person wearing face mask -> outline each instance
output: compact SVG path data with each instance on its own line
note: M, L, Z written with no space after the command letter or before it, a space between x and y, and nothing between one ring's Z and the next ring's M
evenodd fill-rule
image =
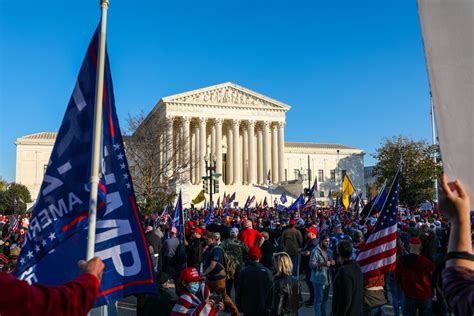
M180 275L180 281L183 289L178 300L174 306L170 316L182 316L186 315L199 316L207 315L211 316L216 315L225 307L222 302L217 303L210 298L210 291L207 285L202 282L203 278L199 273L197 269L193 267L183 269Z

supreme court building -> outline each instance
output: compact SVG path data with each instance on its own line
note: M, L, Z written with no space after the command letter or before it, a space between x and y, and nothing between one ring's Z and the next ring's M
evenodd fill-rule
M166 121L166 127L158 161L169 161L166 156L170 153L173 140L181 140L184 145L175 159L189 161L185 177L187 181L177 189L183 192L184 205L197 195L202 188L202 176L206 176L205 157L215 161L216 173L220 175L220 197L224 192L231 193L236 192L238 200L242 206L248 195L256 195L256 201L285 192L289 195L289 203L306 187L317 178L318 188L317 198L320 202L327 200L328 191L339 191L343 174L347 173L357 189L364 193L364 154L362 150L343 145L300 142L285 142L286 112L290 110L290 106L233 83L229 82L162 98L153 109L142 124L154 124L159 121ZM54 133L38 133L17 139L17 166L16 181L27 186L35 199L41 183L44 167L47 163L54 143Z

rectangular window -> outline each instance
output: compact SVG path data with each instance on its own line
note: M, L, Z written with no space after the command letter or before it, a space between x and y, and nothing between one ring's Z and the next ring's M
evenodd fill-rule
M288 179L288 171L289 170L285 169L285 180L287 183Z
M331 182L336 182L335 169L334 169L330 171L330 176Z
M294 179L297 180L298 180L300 176L300 172L299 169L294 169Z
M318 181L320 182L324 182L324 171L323 169L319 169L318 172Z
M325 194L324 191L320 191L320 197L323 198L324 198Z

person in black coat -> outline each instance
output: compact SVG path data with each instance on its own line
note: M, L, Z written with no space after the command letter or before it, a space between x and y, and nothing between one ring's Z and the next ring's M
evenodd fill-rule
M275 251L275 248L272 243L269 239L269 233L265 231L261 233L264 236L265 240L260 249L262 254L262 257L260 261L261 264L271 271L273 268L273 255Z
M265 267L259 262L262 256L260 248L258 246L254 246L249 249L248 257L250 261L247 266L240 271L237 281L236 288L236 303L239 310L246 316L263 316L267 315L266 301L271 293L272 277L270 270Z
M352 260L352 243L348 240L343 239L339 242L338 249L342 264L337 273L333 282L332 316L345 316L360 315L363 307L363 275L359 266L356 262Z
M298 316L298 310L303 304L303 302L300 285L298 280L292 276L293 266L291 259L288 253L284 252L275 253L274 260L274 266L275 276L272 287L272 294L269 306L271 306L270 311L270 316Z

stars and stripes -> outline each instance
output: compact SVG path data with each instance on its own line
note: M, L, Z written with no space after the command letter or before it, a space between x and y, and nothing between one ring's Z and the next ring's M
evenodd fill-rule
M357 260L365 277L381 275L394 270L396 262L396 255L397 249L396 244L397 238L398 208L399 194L398 187L402 171L398 170L387 198L380 215L376 223L373 231L369 236L365 245L358 256Z

